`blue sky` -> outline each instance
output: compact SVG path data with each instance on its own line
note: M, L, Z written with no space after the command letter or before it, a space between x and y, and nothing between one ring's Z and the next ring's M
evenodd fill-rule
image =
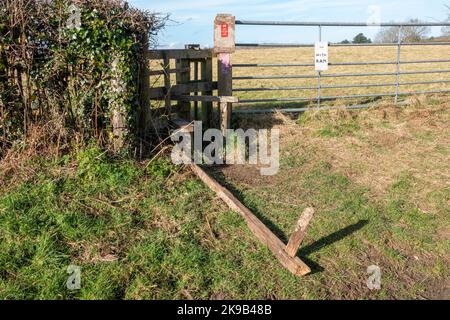
M378 15L382 22L395 21L405 21L412 18L435 22L445 20L448 16L445 4L450 5L450 0L376 0L247 0L129 0L130 4L138 8L156 12L171 14L171 20L159 38L159 45L163 48L181 48L187 43L199 43L202 47L213 45L213 23L216 13L231 13L241 20L271 20L294 21L316 21L365 22L370 18L375 19ZM295 43L314 42L317 37L317 28L309 27L269 27L237 26L237 42L274 42ZM373 38L377 32L376 26L368 28L324 28L322 40L339 41L347 38L352 39L357 33L362 32ZM432 33L437 36L440 32L440 28L433 28Z

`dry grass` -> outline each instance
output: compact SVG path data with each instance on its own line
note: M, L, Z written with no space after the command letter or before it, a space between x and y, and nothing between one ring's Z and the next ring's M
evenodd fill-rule
M34 124L29 129L26 137L22 140L18 140L5 150L4 155L0 156L0 186L4 192L17 183L31 180L40 170L39 165L35 160L40 157L47 159L57 158L69 150L69 134L73 140L73 147L76 147L81 141L80 135L73 132L65 127L62 115L53 115L52 119L44 124Z
M286 49L263 49L237 50L233 57L233 64L244 63L312 63L313 48L288 48ZM330 52L330 62L396 61L396 47L331 47ZM416 60L430 60L447 59L449 47L445 46L431 47L427 46L419 47L412 46L402 48L401 60L405 61ZM296 67L280 68L267 67L263 68L233 68L233 76L258 75L315 75L314 67ZM234 82L234 88L254 87L297 86L317 86L317 79L272 79L268 80L238 80ZM323 73L324 75L338 73L396 73L396 65L371 65L369 66L330 66L329 71ZM386 83L395 84L396 76L377 76L375 77L359 77L323 78L321 85ZM254 99L276 97L293 97L312 98L317 95L316 90L299 91L245 92L238 92L238 96L243 99ZM389 93L394 92L394 87L373 87L367 88L322 89L322 96L351 95L373 93ZM450 63L426 63L424 64L405 64L401 66L401 71L437 70L450 70ZM449 79L446 73L440 74L404 75L400 77L400 82L411 82ZM426 85L403 86L400 91L404 92L430 90L450 90L450 84L432 84Z
M396 107L387 102L381 103L376 107L357 111L350 111L343 108L329 111L312 110L300 115L300 121L294 116L278 113L273 115L243 116L239 118L239 126L246 128L264 128L271 127L280 129L281 134L282 156L290 157L309 151L314 157L314 161L329 161L334 167L359 184L369 187L375 195L384 196L387 188L404 170L410 170L423 181L422 192L450 186L450 132L449 128L450 116L448 111L450 104L445 97L428 97L422 96L407 98L405 107ZM328 132L328 128L334 125L333 131Z
M313 288L323 288L325 293L317 296L332 298L447 298L450 285L448 280L450 235L450 104L447 96L409 97L404 107L397 107L386 101L374 108L354 111L343 109L324 111L313 110L295 116L278 113L252 116L242 115L236 119L236 126L244 128L277 128L281 130L280 157L281 165L279 174L272 177L262 177L256 169L248 166L228 166L217 173L249 207L283 235L289 234L301 210L308 206L315 206L317 213L308 236L312 243L322 236L331 241L309 256L309 250L300 251L300 257L310 257L324 268L322 276L312 276L304 281ZM376 293L369 293L361 280L366 267L371 264L379 265L383 271L383 291ZM331 231L365 219L370 222L360 230L334 243L329 237Z
M448 187L450 183L450 157L448 149L450 144L449 115L447 111L449 104L446 97L428 97L420 95L405 98L406 108L394 108L390 98L381 99L374 109L353 112L343 109L327 112L311 110L302 116L304 121L300 127L293 119L280 113L273 116L241 116L240 125L244 127L257 127L278 126L282 131L283 146L287 149L294 145L299 152L304 152L304 147L313 146L320 151L316 160L330 161L336 169L342 171L356 182L368 187L381 197L387 188L403 171L410 169L423 180L428 191L441 187ZM313 48L298 48L294 49L263 49L239 50L234 54L233 63L310 63L313 52ZM368 61L396 61L396 47L379 48L375 47L352 47L350 48L330 48L331 62ZM420 47L411 46L402 48L402 60L431 60L446 59L448 52L448 46ZM315 79L289 79L285 80L252 80L236 81L235 87L290 86L313 86L317 84ZM313 68L235 68L234 76L253 74L263 75L314 74ZM322 84L388 83L395 83L395 76L365 77L322 79ZM297 96L314 97L316 92L298 91L283 91L239 93L240 98L248 99ZM348 66L340 67L331 66L328 73L376 72L395 72L395 65L352 67ZM323 89L323 95L346 95L388 92L394 88L369 88ZM325 137L315 134L326 126L332 126L334 122L338 126L343 123L351 126L342 130L357 130L357 134L342 134L338 132L336 137ZM450 69L450 63L404 64L400 71ZM446 73L402 76L401 81L405 82L418 81L426 81L449 78ZM450 90L450 84L404 86L400 91L431 90ZM347 105L349 101L339 100L335 105ZM289 150L289 156L296 150ZM251 104L244 108L252 108ZM350 127L355 124L358 128ZM334 128L338 131L343 128Z

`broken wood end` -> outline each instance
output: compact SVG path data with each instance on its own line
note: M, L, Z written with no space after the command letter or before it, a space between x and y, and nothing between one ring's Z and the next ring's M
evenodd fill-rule
M306 234L306 230L315 212L313 208L306 208L303 212L297 223L296 227L290 238L285 250L291 257L295 257L303 239Z

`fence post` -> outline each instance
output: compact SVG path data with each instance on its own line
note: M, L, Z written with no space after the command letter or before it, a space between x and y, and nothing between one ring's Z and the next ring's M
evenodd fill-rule
M194 81L197 82L198 82L199 78L199 65L200 63L198 61L194 61ZM195 101L194 103L193 118L194 120L198 120L198 107L199 105L198 101ZM198 96L198 91L194 92L195 97L196 96Z
M321 104L321 71L319 71L317 72L318 76L318 82L317 99L317 107L320 108ZM323 41L322 40L322 27L323 26L319 25L319 42Z
M140 78L139 82L140 98L140 108L139 121L140 131L139 135L141 140L141 146L142 144L142 140L145 141L149 130L148 125L151 120L151 108L149 92L150 88L150 62L145 55L145 58L140 63ZM149 40L146 38L144 42L147 46ZM142 153L142 146L141 151Z
M229 14L218 14L215 19L214 32L214 51L218 56L218 96L232 96L232 68L231 55L235 50L235 17ZM221 124L220 128L230 128L231 121L232 105L231 103L227 103L227 107L223 110L219 106L221 118L220 117Z
M171 112L172 114L171 105L171 91L170 93L171 88L170 67L170 60L166 52L165 54L164 52L163 57L164 81L165 95L164 103L165 105L165 112L167 113L169 120L171 117Z
M200 63L201 62L196 59L191 61L193 65L193 78L194 82L198 82L199 80L199 67ZM194 101L194 106L192 115L192 119L194 120L198 120L198 108L199 104L198 101ZM200 50L200 45L198 44L186 44L185 47L186 50ZM198 96L199 92L195 90L194 95L194 96Z
M176 78L177 84L186 84L190 82L191 71L190 66L190 60L188 59L177 59L176 62L176 70L177 68ZM189 102L178 101L178 106L180 117L186 120L190 120L190 115L191 103Z
M397 106L398 102L399 84L400 77L400 73L401 53L402 33L402 26L400 26L398 32L397 54L396 69L396 75L395 94L395 103Z
M126 115L122 105L113 99L109 100L109 106L111 114L110 118L112 130L112 143L114 152L119 152L123 148L125 144L125 140L127 132ZM120 61L118 56L112 62L111 68L113 75L112 79L110 80L111 86L111 90L117 95L122 95L126 89L124 82L118 69L118 65Z
M205 60L201 62L201 78L203 82L207 82L212 83L213 81L213 74L212 57L210 57L205 59ZM213 126L212 102L208 102L204 101L201 106L202 120L208 128ZM212 91L204 91L200 93L203 95L210 96L214 95Z

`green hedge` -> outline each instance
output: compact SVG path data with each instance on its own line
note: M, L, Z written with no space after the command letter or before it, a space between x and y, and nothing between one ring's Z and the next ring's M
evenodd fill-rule
M100 144L109 143L111 137L110 122L112 110L115 110L126 116L126 129L128 141L132 141L137 132L137 116L140 110L139 82L144 49L148 47L157 31L164 25L165 17L129 7L126 2L98 0L80 1L56 0L52 1L26 0L0 0L0 143L4 146L24 137L34 124L41 125L50 121L62 121L67 134L66 139L74 135L87 139L95 137Z

